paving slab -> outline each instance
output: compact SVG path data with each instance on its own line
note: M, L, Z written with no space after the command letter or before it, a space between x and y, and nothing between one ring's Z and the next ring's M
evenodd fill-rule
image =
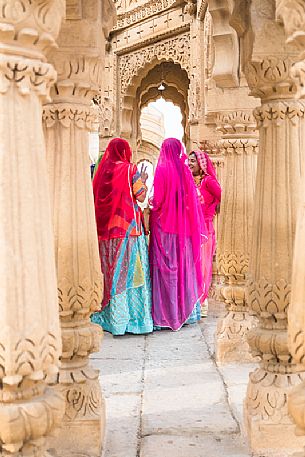
M141 410L141 398L137 395L114 395L106 400L106 433L105 448L103 457L137 457L139 442L139 437Z
M109 332L104 332L104 336L101 347L101 351L92 355L91 358L98 359L128 360L130 359L135 360L143 360L144 356L144 352L145 338L143 335L135 335L113 336Z
M193 326L189 326L180 330L180 332L176 332L160 331L155 333L152 337L148 337L146 356L147 360L152 361L173 361L182 360L187 364L194 360L201 361L209 358L207 347L204 342L200 328L197 324Z
M224 378L226 379L226 384L234 386L235 385L243 385L247 382L249 377L249 373L255 371L258 365L250 363L232 363L228 364L223 364L219 366L219 370Z
M145 437L142 441L140 457L196 457L249 457L249 454L245 446L236 438L219 435L209 436L200 436L186 437L166 435L162 435L160 436L151 436Z
M149 434L162 433L212 433L220 431L224 433L238 433L239 428L230 411L220 383L214 383L212 389L203 388L204 386L196 385L194 389L192 385L181 387L157 389L145 389L144 393L142 425L142 433L145 435Z
M107 425L104 457L249 457L248 452L242 440L242 409L249 372L254 369L252 364L232 364L217 366L213 357L215 332L217 320L211 315L200 324L186 326L178 332L166 330L158 331L146 336L127 335L123 337L114 337L106 332L101 351L91 357L93 366L101 370L100 379L106 401Z
M92 366L100 370L100 379L105 398L113 394L134 393L141 393L142 387L143 365L143 361L139 360L129 360L96 359L92 359Z

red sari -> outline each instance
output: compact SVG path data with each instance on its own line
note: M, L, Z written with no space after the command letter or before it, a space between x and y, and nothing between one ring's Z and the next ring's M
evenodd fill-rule
M145 190L136 166L131 163L132 151L127 141L116 137L110 142L94 177L93 186L96 219L102 270L104 277L104 297L102 303L102 309L108 305L113 295L118 295L127 289L128 273L128 258L137 237L141 236L143 226L142 213L135 199ZM137 275L131 284L141 284L143 278ZM127 237L129 241L125 249L124 245ZM114 284L114 274L119 275L115 280ZM124 254L122 259L122 251L124 246Z

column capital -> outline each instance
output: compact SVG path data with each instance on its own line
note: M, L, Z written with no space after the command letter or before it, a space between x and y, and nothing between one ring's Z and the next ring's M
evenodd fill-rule
M46 0L42 2L34 1L34 2L18 0L14 2L8 0L4 0L1 4L0 19L0 32L1 42L0 49L2 54L11 54L14 48L18 56L22 50L22 55L27 55L32 58L44 58L44 54L49 48L56 47L55 41L58 36L61 25L65 12L65 0Z
M289 121L293 124L297 122L299 118L304 118L305 112L305 101L292 99L293 100L285 100L273 101L266 103L262 104L262 106L258 107L254 110L254 116L259 127L266 127L275 123L278 126L282 124L287 121Z
M102 64L102 60L99 54L88 55L88 53L81 54L78 50L71 50L67 51L61 49L51 54L50 59L57 71L58 75L57 81L52 92L52 98L55 103L62 102L67 102L71 101L86 104L90 104L93 97L98 94L101 84Z
M49 96L50 90L56 80L56 72L53 67L53 66L47 63L18 56L2 55L0 58L0 94L4 94L8 91L11 84L13 84L18 88L20 95L28 95L33 91L40 97L45 100L49 100Z
M87 130L92 132L92 127L96 120L96 114L93 107L86 105L82 105L70 103L52 103L50 104L44 105L43 112L43 119L45 127L49 129L54 127L58 122L61 126L69 128L73 122L78 128Z
M224 111L216 113L216 120L217 130L222 133L223 136L234 137L248 136L253 136L257 137L258 135L256 132L256 123L251 110L237 110L235 111Z
M250 95L265 100L270 100L289 99L294 98L297 88L295 83L291 76L290 70L293 64L295 63L297 54L292 53L288 55L271 55L253 59L247 63L245 71L250 89L251 90Z

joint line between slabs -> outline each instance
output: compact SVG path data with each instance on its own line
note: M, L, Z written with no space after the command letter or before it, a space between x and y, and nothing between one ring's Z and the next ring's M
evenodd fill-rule
M137 448L136 457L140 457L141 451L142 436L143 418L143 410L144 396L145 380L146 358L148 343L148 337L149 336L145 335L145 339L143 355L142 374L141 375L141 385L140 406L140 411L139 424L137 434Z
M206 338L203 329L201 325L199 325L202 338L203 341L207 348L208 353L211 359L220 378L222 382L224 387L226 403L227 403L230 413L237 426L237 431L240 435L241 434L241 430L239 422L232 408L229 400L228 385L227 385L223 376L216 362L215 358L211 352L210 348L206 340Z

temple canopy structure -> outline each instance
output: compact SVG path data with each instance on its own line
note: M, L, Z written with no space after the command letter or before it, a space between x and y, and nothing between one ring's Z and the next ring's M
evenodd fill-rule
M0 9L1 39L1 104L0 243L1 250L0 325L0 449L3 456L47 456L47 449L55 449L58 456L101 456L105 423L105 408L97 371L92 368L89 356L99 349L102 335L98 327L90 323L90 315L98 309L103 294L89 167L89 132L99 129L101 152L112 137L121 136L129 140L136 156L155 162L157 157L156 143L148 144L139 125L142 109L160 97L160 85L165 86L161 96L180 107L183 119L184 139L187 149L203 148L211 154L224 190L221 210L217 223L218 241L214 296L226 302L227 314L220 319L216 336L216 356L219 363L256 361L258 367L249 377L244 416L249 445L254 455L284 457L296 452L305 456L304 367L305 269L304 190L305 147L304 66L305 4L301 0L73 0L2 0Z

